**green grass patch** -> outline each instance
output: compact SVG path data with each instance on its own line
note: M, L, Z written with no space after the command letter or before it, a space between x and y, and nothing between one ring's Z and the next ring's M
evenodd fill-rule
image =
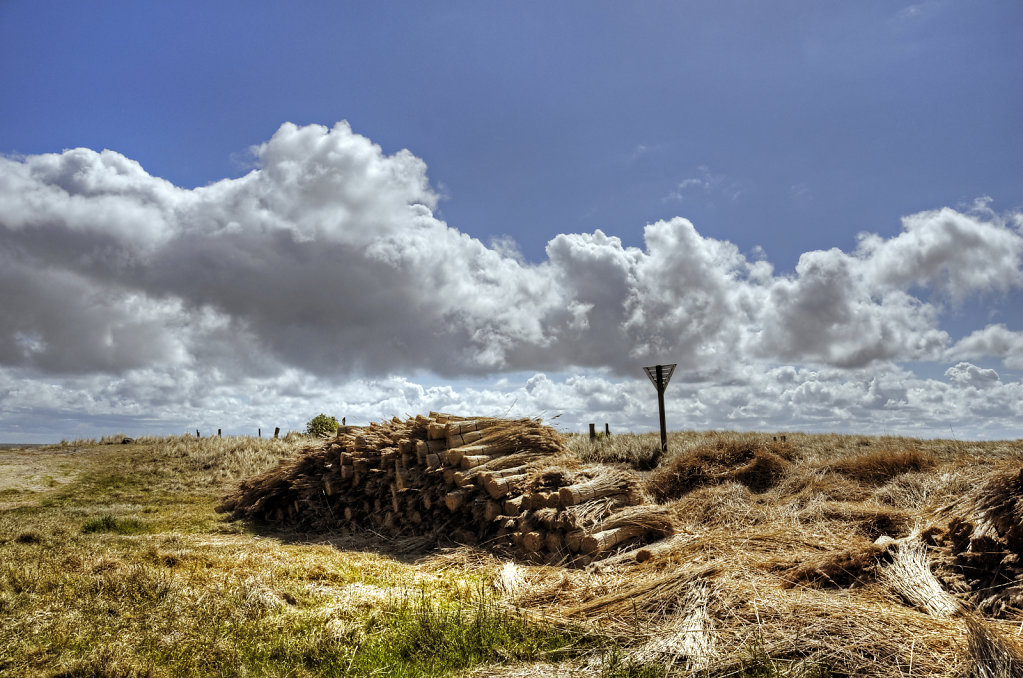
M637 661L619 647L613 647L602 655L601 666L601 678L666 678L669 674L669 670L664 666L653 663Z
M414 599L407 599L389 609L366 629L364 639L354 645L349 660L351 675L416 676L433 676L446 674L481 664L543 660L557 662L592 652L607 644L600 637L577 630L559 628L523 614L502 608L485 596L479 596L468 604L458 603L448 607L424 594Z
M146 524L136 518L119 518L109 514L88 519L82 526L82 534L109 533L124 535L132 535L150 532Z

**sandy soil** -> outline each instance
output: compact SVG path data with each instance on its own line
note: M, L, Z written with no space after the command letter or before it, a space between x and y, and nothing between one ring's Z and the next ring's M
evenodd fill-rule
M77 447L56 448L17 447L17 448L0 449L0 510L8 510L37 503L24 498L26 493L41 493L73 481L79 472L69 457L77 452ZM8 501L16 496L19 501Z

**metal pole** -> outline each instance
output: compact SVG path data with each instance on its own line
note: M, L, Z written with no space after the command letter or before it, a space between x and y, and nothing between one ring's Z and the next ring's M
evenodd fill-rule
M661 449L662 453L667 453L667 438L665 412L664 397L665 384L663 378L663 371L661 365L656 365L656 385L658 397L659 417L661 444Z

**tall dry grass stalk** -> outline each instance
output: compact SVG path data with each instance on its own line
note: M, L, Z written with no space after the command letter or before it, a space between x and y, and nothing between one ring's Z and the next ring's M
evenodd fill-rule
M981 618L968 614L965 618L968 640L969 663L964 675L968 678L1018 678L1023 675L1023 647L1017 638L999 632Z

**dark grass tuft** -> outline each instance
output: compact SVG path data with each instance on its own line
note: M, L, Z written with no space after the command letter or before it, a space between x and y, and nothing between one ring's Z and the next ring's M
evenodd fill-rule
M43 538L37 531L27 531L19 534L14 541L20 544L38 544L43 542Z
M134 518L118 518L110 514L105 514L98 517L88 519L83 525L82 530L83 534L100 533L110 533L122 535L131 535L143 533L147 531L144 523Z

